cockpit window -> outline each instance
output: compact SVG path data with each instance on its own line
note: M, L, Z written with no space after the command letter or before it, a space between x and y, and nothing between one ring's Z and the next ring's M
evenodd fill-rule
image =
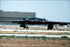
M27 19L33 20L36 18L29 18Z
M45 20L45 19L33 17L29 17L26 19L35 20Z

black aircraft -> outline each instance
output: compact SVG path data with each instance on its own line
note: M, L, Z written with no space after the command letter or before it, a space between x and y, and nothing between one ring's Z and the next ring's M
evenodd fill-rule
M64 25L70 24L70 23L66 22L60 22L48 21L48 20L35 17L30 17L26 18L22 20L5 20L0 22L9 22L16 23L20 24L20 27L28 28L27 25L27 24L40 25L48 25L48 29L53 29L53 25L55 24Z

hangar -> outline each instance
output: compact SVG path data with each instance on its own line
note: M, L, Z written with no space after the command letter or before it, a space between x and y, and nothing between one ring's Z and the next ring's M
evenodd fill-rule
M16 21L17 20L23 20L24 18L31 17L36 17L36 13L34 12L24 12L12 11L6 11L0 10L0 21L6 21L4 20L8 21L7 20L13 21L11 20L15 21L14 20ZM0 25L4 25L2 26L7 25L12 25L14 23L7 22L0 22ZM16 24L14 24L14 25L15 25Z
M24 12L12 11L6 11L0 10L0 18L1 22L3 20L21 20L28 17L35 17L36 15L36 13L34 12Z

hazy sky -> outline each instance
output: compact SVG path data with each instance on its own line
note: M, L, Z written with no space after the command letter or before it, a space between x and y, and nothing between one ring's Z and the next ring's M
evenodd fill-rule
M45 18L48 20L53 21L57 21L70 22L70 1L54 1L56 0L52 1L51 0L49 1L44 1L46 0L42 1L44 0L40 1L39 0L37 1L27 1L29 0L25 1L21 1L23 0L17 1L18 0L13 1L15 0L9 1L10 0L5 1L7 0L3 1L5 0L0 0L0 10L9 11L14 11L27 12L36 12L36 17Z

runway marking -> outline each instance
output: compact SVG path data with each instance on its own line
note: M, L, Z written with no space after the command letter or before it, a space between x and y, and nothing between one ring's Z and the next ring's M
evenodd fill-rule
M51 37L57 37L66 36L70 38L70 35L44 35L40 34L42 35L38 34L0 34L0 36L13 36L11 35L18 36L34 36L41 37L39 36Z

